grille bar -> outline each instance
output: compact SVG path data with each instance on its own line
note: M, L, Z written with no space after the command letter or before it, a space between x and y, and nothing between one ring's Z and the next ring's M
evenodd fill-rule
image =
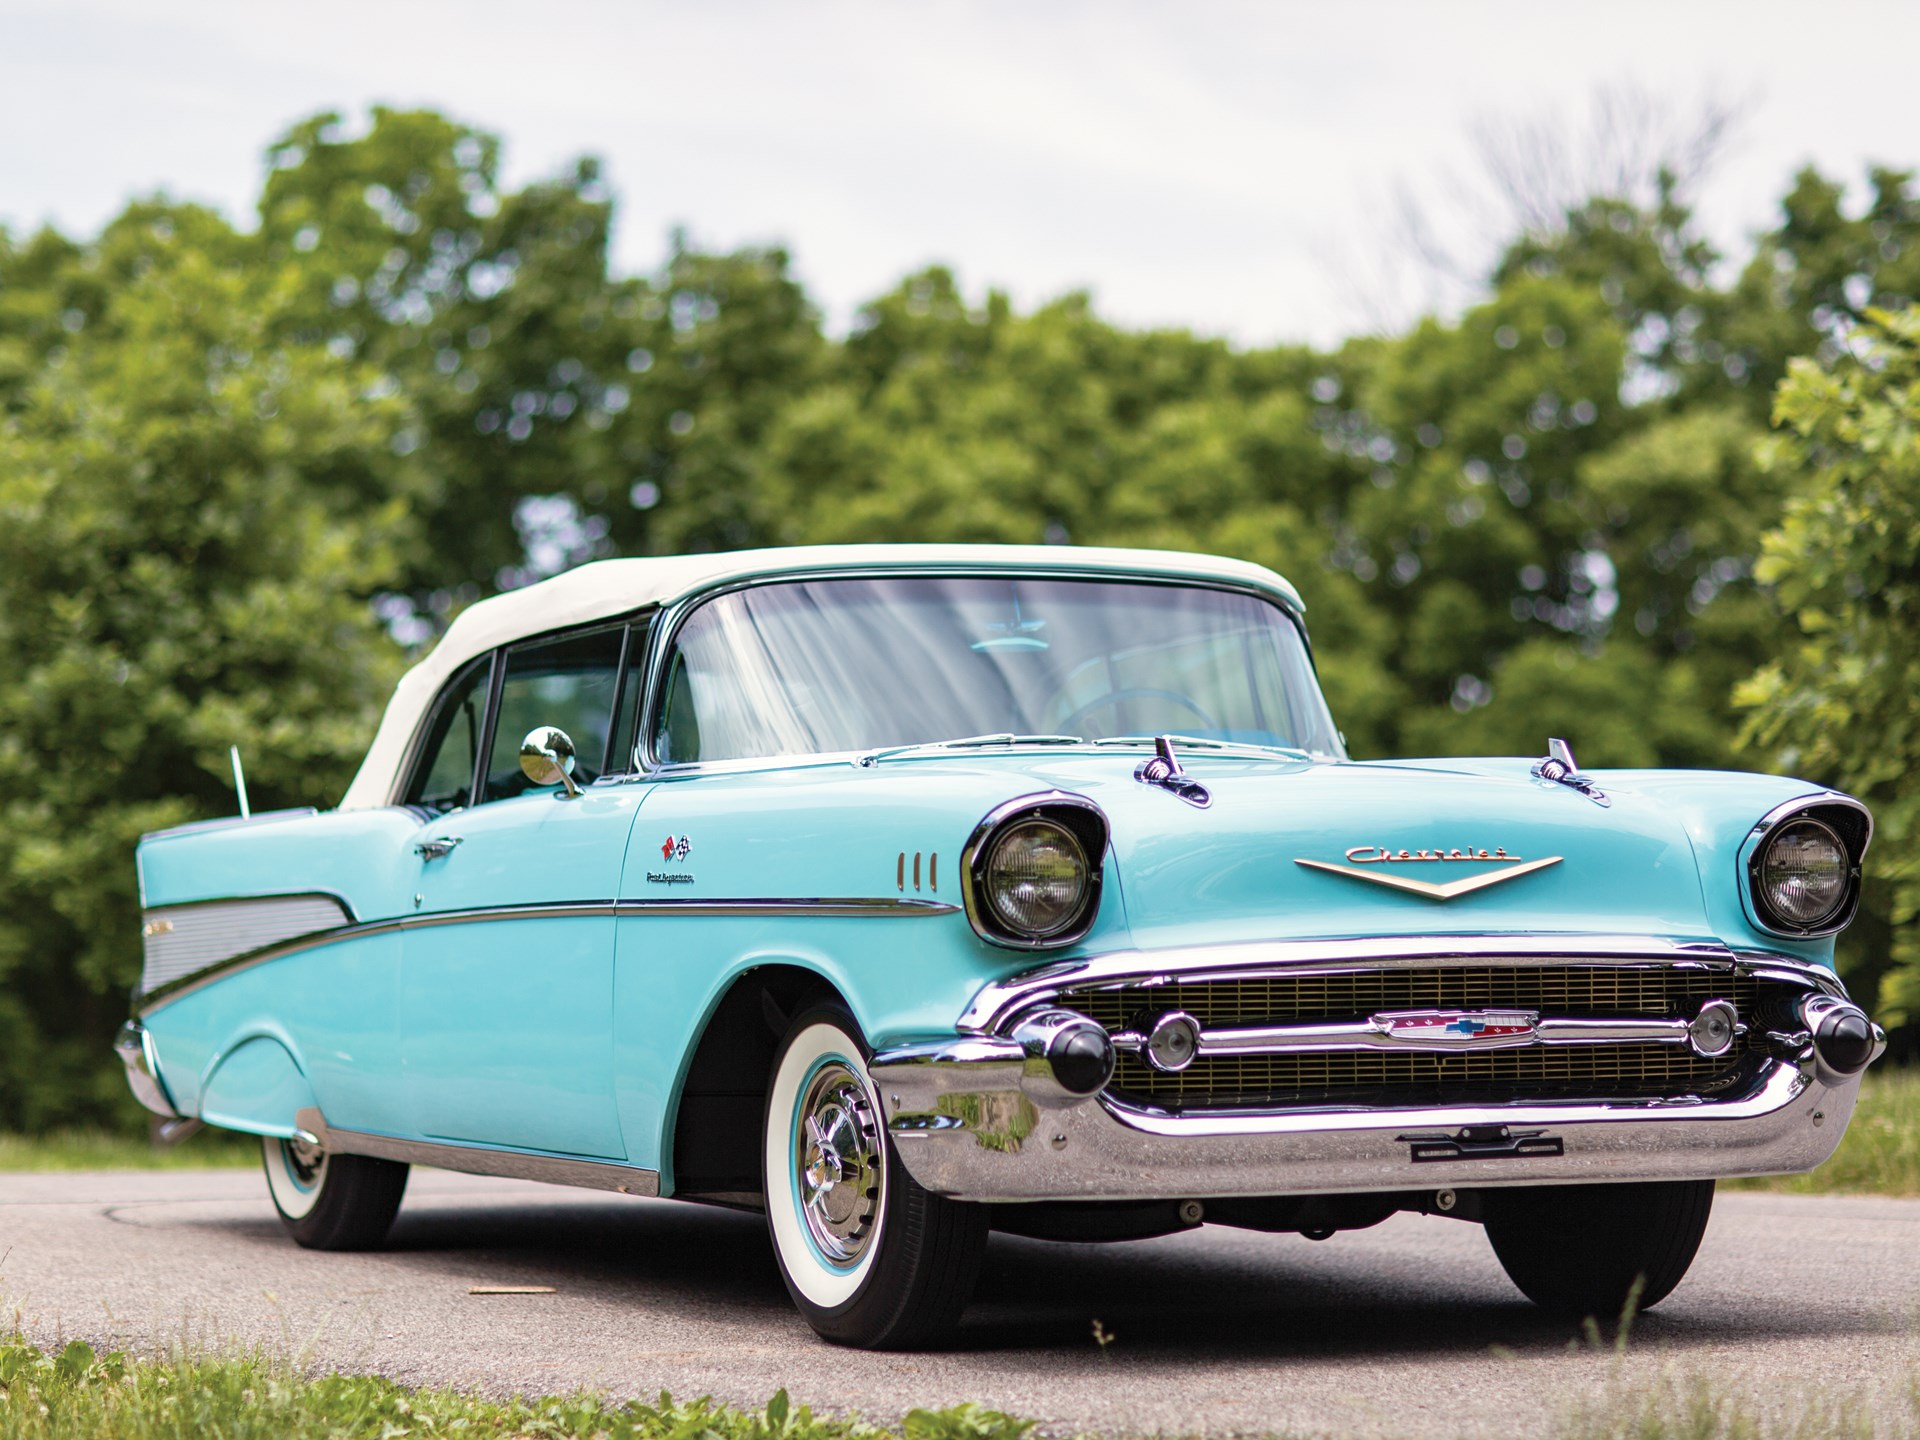
M1401 1017L1375 1016L1365 1022L1224 1028L1200 1031L1197 1053L1200 1058L1244 1055L1330 1053L1365 1051L1414 1051L1447 1054L1473 1049L1624 1043L1683 1045L1690 1043L1690 1023L1685 1019L1601 1018L1541 1018L1529 1012L1506 1012L1528 1026L1524 1034L1491 1038L1462 1033L1456 1037L1438 1038L1407 1034L1383 1023ZM1147 1037L1127 1030L1111 1037L1117 1050L1144 1054Z
M1745 1032L1761 1011L1806 991L1790 980L1695 964L1549 962L1531 965L1506 962L1486 965L1387 966L1331 972L1224 976L1068 986L1056 992L1052 1002L1087 1015L1108 1029L1121 1053L1108 1092L1117 1099L1165 1110L1283 1109L1346 1104L1413 1105L1510 1102L1540 1099L1712 1096L1737 1088L1753 1074L1756 1055ZM1531 1013L1539 1018L1533 1035L1509 1046L1394 1043L1379 1035L1375 1017L1425 1010ZM1155 1016L1184 1011L1201 1027L1202 1045L1188 1068L1168 1073L1149 1065L1138 1044ZM1699 1056L1687 1043L1687 1025L1705 1003L1718 999L1733 1003L1742 1029L1723 1055Z

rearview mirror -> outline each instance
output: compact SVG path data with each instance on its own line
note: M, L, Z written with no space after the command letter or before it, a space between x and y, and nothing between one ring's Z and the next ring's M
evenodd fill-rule
M569 736L558 727L542 726L530 731L523 741L520 752L520 762L523 773L533 785L542 787L558 784L565 786L565 798L577 798L582 792L571 776L575 766L575 748Z

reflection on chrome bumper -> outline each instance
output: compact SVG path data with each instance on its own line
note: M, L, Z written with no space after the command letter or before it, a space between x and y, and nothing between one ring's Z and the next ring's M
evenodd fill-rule
M1768 1061L1755 1088L1739 1099L1506 1104L1489 1106L1173 1115L1126 1108L1102 1096L1082 1101L1060 1089L1044 1066L1011 1041L970 1037L949 1043L902 1047L875 1055L870 1065L900 1156L918 1183L937 1193L972 1200L1195 1198L1406 1190L1433 1187L1713 1178L1810 1170L1829 1157L1843 1134L1857 1095L1859 1075L1829 1082L1808 1066Z
M141 1105L163 1122L154 1129L154 1139L167 1146L178 1143L204 1128L200 1120L180 1115L174 1106L162 1080L150 1033L136 1020L130 1020L121 1027L114 1042L115 1053L123 1061L130 1090Z
M143 1107L163 1119L176 1120L181 1118L172 1103L159 1077L158 1065L151 1049L151 1039L144 1026L130 1019L121 1028L114 1041L114 1051L124 1064L129 1088Z

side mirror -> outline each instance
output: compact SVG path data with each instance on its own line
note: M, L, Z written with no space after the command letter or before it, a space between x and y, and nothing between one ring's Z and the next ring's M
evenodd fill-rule
M530 731L523 741L520 751L520 762L523 773L533 785L542 787L558 784L565 786L565 798L576 798L583 792L571 776L575 766L575 748L569 736L558 727L544 726Z

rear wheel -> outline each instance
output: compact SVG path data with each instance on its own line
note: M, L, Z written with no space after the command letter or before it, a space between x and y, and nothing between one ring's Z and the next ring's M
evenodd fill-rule
M1620 1316L1638 1280L1637 1309L1646 1310L1665 1298L1680 1282L1695 1256L1711 1213L1713 1180L1487 1190L1484 1194L1486 1234L1503 1268L1519 1289L1538 1305L1557 1313L1608 1320Z
M763 1190L773 1246L788 1292L816 1332L829 1341L872 1349L911 1349L933 1344L954 1327L971 1293L987 1241L987 1210L935 1196L918 1185L899 1162L852 1018L835 1007L803 1014L788 1028L770 1082L764 1128Z
M303 1139L282 1140L270 1137L263 1139L263 1163L273 1204L288 1234L303 1247L324 1250L364 1250L378 1247L386 1236L403 1197L409 1171L408 1165L364 1156L335 1155Z

